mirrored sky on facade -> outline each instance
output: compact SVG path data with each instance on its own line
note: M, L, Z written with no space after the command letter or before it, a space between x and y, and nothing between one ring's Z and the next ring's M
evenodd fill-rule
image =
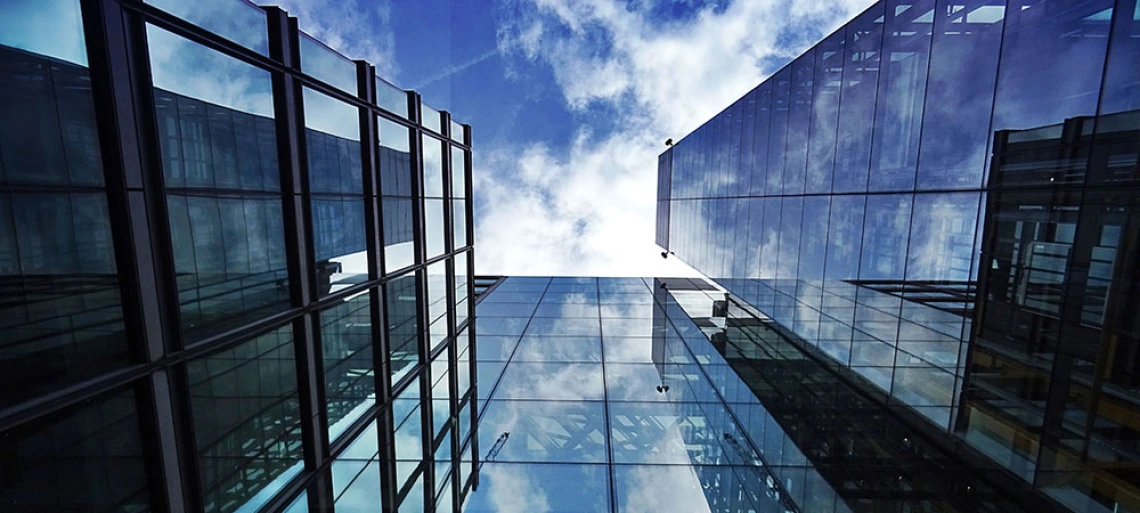
M735 1L663 0L483 0L475 2L436 0L283 0L277 3L299 19L300 28L352 58L363 58L376 65L379 73L398 86L419 91L427 103L473 126L477 274L621 276L690 275L694 272L675 258L664 260L654 242L657 158L667 138L680 139L872 2L868 0L739 0Z

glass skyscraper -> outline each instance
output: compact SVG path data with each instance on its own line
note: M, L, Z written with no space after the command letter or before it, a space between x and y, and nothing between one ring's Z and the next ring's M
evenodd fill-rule
M955 459L994 470L995 479L1028 487L1053 506L1081 512L1140 511L1140 394L1137 313L1137 235L1140 231L1140 11L1136 1L979 0L883 1L876 3L666 151L659 159L657 242L774 323L800 349L819 352L909 424L950 446Z
M13 0L0 3L0 320L0 512L184 512L325 511L388 512L456 511L472 484L471 467L458 464L475 442L471 348L472 276L470 128L379 78L370 63L350 60L297 29L297 20L281 10L237 0L186 2L170 0Z

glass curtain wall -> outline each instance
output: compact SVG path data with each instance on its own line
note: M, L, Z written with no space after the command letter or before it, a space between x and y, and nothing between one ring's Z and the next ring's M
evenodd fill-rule
M458 511L474 467L460 464L461 449L475 434L471 321L470 130L445 111L420 110L420 96L380 80L371 64L350 59L300 31L285 11L240 0L103 2L97 10L78 0L14 0L0 6L0 254L1 320L7 336L0 347L0 511L78 511L291 511ZM421 140L436 141L426 163L437 177L425 201ZM423 236L425 204L438 209ZM299 54L285 51L290 41L300 41Z

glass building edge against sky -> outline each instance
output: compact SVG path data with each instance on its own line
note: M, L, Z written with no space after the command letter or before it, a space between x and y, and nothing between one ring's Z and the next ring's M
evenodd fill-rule
M1136 234L1139 60L1137 2L1000 2L878 2L660 155L658 163L657 242L758 310L800 341L872 383L885 395L1019 479L1036 485L1038 493L1073 511L1137 510L1140 500L1135 474L1137 425L1127 420L1137 401L1136 354L1137 328L1126 308L1135 300Z
M0 398L0 449L5 456L0 502L4 511L303 511L335 507L366 511L413 511L440 503L460 507L472 474L459 458L471 449L474 369L460 370L458 346L469 347L472 298L473 231L470 227L470 129L440 111L424 131L418 93L389 88L383 104L373 66L346 59L296 30L296 20L274 7L261 8L240 0L195 3L61 0L6 2L0 9L0 62L6 110L0 118L0 194L7 303L2 310L7 334L0 362L7 375ZM440 171L445 188L446 217L424 226L419 134L445 144ZM399 404L420 403L417 415L438 420L436 433L423 430L418 442L396 435ZM409 443L422 443L425 457L405 482L395 482L396 449ZM443 270L442 317L427 324L429 263ZM408 265L385 267L388 243L407 245ZM407 133L403 141L380 138L377 122L395 123ZM442 249L425 256L425 229L441 234ZM336 103L347 115L313 107L316 100ZM443 362L430 385L425 377L432 362ZM410 337L411 346L393 345L395 333ZM433 463L435 455L451 458L451 465Z

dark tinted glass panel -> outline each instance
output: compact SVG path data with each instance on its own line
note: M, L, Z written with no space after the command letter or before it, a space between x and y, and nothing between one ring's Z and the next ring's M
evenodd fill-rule
M289 306L282 208L271 92L270 74L149 25L147 29L162 160L183 327L189 341L201 339ZM247 85L238 95L224 93L214 85L222 78Z
M114 257L110 217L103 185L102 165L78 1L45 2L19 1L5 3L0 22L0 151L0 271L4 278L0 290L7 299L0 308L0 327L5 335L0 345L0 408L126 364L130 357L124 331L116 263ZM25 22L29 19L57 19L61 23L48 25Z
M876 3L847 26L843 75L833 188L834 192L853 192L866 190L871 148L871 131L867 128L873 123L879 72L884 7L882 3Z
M280 487L285 483L281 476L292 476L302 469L301 423L291 327L285 327L209 356L190 361L186 367L190 389L190 400L205 512L229 513L244 507L257 507L270 497L269 493L260 493L268 487Z
M923 189L980 187L987 149L978 142L989 138L994 87L1006 4L1005 0L985 0L973 3L970 9L950 9L940 6L934 13L934 30L932 39L918 163L917 188Z
M303 93L306 110L305 119L306 129L305 136L311 198L314 252L318 289L321 294L327 294L353 285L367 279L368 271L362 171L359 136L359 114L357 108L306 88Z
M414 261L414 248L413 200L415 187L413 183L413 161L410 146L411 129L383 118L378 118L379 144L379 158L383 232L386 264L386 269L390 271L398 270L410 266Z
M415 272L393 278L384 285L387 329L390 349L388 357L392 375L392 384L396 383L420 361L419 356L418 329L419 323L417 313L419 293Z
M335 439L340 432L359 417L368 407L375 403L375 386L371 305L373 292L369 291L351 296L345 300L321 311L319 317L326 386L326 397L330 438Z
M147 475L134 393L126 391L99 398L56 416L45 422L34 423L0 434L0 452L3 456L3 477L0 481L0 502L6 512L93 511L138 512L151 511Z

